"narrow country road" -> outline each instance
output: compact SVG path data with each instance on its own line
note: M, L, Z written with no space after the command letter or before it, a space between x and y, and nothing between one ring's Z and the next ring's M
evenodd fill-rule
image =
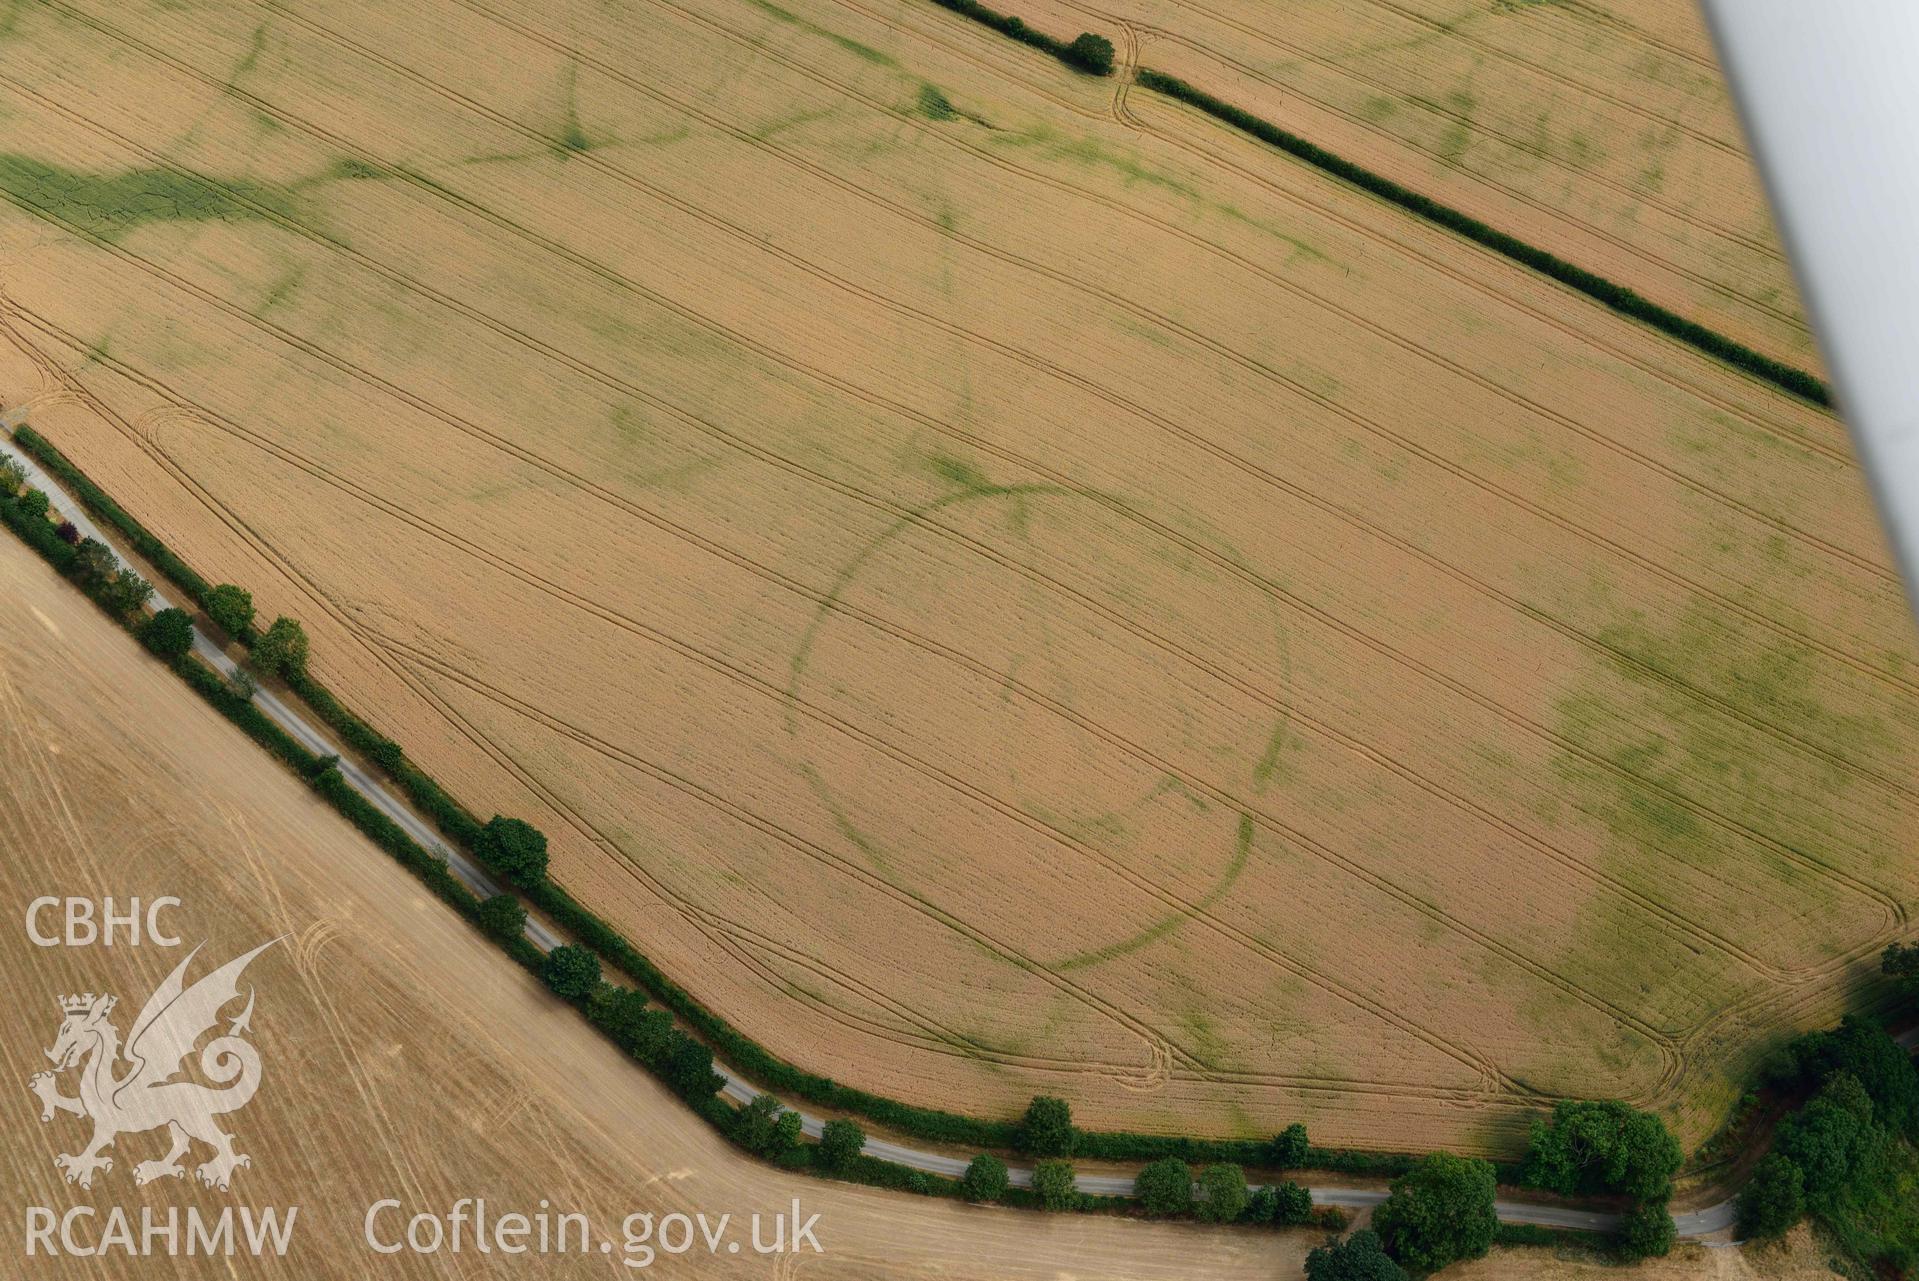
M312 753L341 756L339 769L348 782L424 848L442 858L469 889L483 898L501 891L491 875L444 840L433 827L346 755L342 747L271 692L260 688L252 699L258 708ZM1617 1225L1620 1217L1612 1213L1502 1199L1495 1204L1501 1221L1564 1228L1607 1230ZM122 566L129 564L114 538L98 527L74 498L16 447L9 455L22 467L32 485L45 491L62 514L83 533L108 547ZM918 1170L950 1177L962 1175L967 1161L872 1137L864 1149L867 1154ZM1678 1237L1699 1239L1731 1230L1736 1206L1730 1198L1712 1206L1674 1215ZM1382 1191L1336 1187L1308 1187L1314 1205L1361 1209L1381 1204L1388 1195ZM223 676L233 677L239 666L195 625L193 651ZM1083 1175L1077 1181L1081 1192L1125 1196L1133 1191L1130 1177ZM723 1094L746 1103L763 1092L716 1061L715 1067L724 1078ZM564 942L540 921L530 919L525 935L544 952ZM18 409L0 416L0 428L8 440L24 416ZM795 1108L801 1115L803 1133L818 1138L824 1120ZM1011 1183L1022 1188L1031 1186L1031 1168L1011 1168ZM1907 1050L1919 1049L1919 1027L1899 1038ZM158 609L174 604L156 585L152 603Z

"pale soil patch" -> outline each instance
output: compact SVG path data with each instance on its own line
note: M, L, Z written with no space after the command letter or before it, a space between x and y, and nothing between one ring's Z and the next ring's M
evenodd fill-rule
M239 3L167 10L89 3L30 11L0 56L12 93L0 149L36 159L5 170L6 403L38 395L32 420L199 568L307 621L320 675L478 811L523 813L553 834L555 873L704 1000L795 1063L921 1103L1006 1115L1039 1089L1067 1094L1093 1125L1256 1135L1303 1116L1323 1142L1506 1150L1542 1093L1617 1094L1660 1107L1697 1139L1770 1036L1831 1019L1915 898L1911 627L1839 424L1175 106L1132 98L1173 140L1112 121L1110 91L969 24L928 31L926 9L560 2L520 17L480 0L408 8L343 1L289 12ZM127 195L176 195L168 165L219 175L227 193L177 207Z
M441 1213L461 1196L485 1196L494 1212L537 1211L543 1198L615 1233L627 1213L775 1213L800 1197L827 1253L790 1258L660 1258L652 1271L691 1276L1057 1278L1264 1277L1300 1263L1309 1237L983 1210L787 1176L743 1158L270 761L9 536L0 544L0 733L0 888L16 907L41 894L183 899L162 921L205 948L193 975L274 935L286 936L245 973L257 996L252 1035L265 1067L260 1093L225 1123L251 1161L225 1194L166 1179L136 1188L131 1166L163 1153L164 1135L124 1135L89 1193L62 1184L51 1157L84 1141L83 1123L63 1113L44 1126L23 1086L60 1023L59 996L103 989L120 995L120 1029L185 951L150 946L48 950L30 946L16 916L0 935L0 969L9 997L0 1016L0 1070L15 1096L4 1109L0 1185L17 1225L25 1205L123 1207L138 1225L140 1207L300 1207L286 1259L33 1259L14 1264L8 1275L35 1277L631 1277L614 1256L377 1256L361 1243L365 1208L386 1196Z
M1036 26L1070 33L1087 27L1110 35L1126 60L1169 72L1339 154L1781 360L1818 374L1820 359L1698 6L1647 0L1562 3L1557 0L1315 0L1278 11L1255 0L1035 0L1021 10ZM1164 127L1137 111L1143 93L1122 98L1116 109L1147 129Z

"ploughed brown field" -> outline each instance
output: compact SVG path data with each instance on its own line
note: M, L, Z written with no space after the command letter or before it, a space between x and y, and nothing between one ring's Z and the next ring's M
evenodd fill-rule
M1322 1143L1507 1152L1543 1098L1612 1095L1661 1110L1690 1143L1714 1126L1756 1056L1781 1034L1830 1020L1919 899L1913 773L1919 669L1900 591L1839 422L1174 104L1091 78L918 2L701 0L173 5L60 0L21 9L1 43L0 394L204 573L308 624L316 673L478 812L523 814L553 836L555 874L701 998L794 1063L920 1104L1007 1116L1038 1091L1066 1095L1087 1125L1254 1135L1303 1119Z
M1170 72L1365 166L1789 364L1818 373L1821 363L1698 5L1667 0L1314 0L1279 8L1252 0L1035 0L1034 19L1070 30L1085 26L1114 32L1123 60ZM1138 94L1115 103L1135 127L1178 135ZM1190 148L1204 144L1189 134L1174 140Z

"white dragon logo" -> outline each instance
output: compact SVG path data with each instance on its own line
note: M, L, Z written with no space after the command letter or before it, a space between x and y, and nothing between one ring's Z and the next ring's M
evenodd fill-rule
M89 1189L96 1171L111 1171L113 1160L101 1154L121 1135L167 1126L172 1146L164 1158L136 1165L136 1183L185 1175L180 1160L195 1138L213 1149L212 1158L196 1167L197 1178L207 1186L227 1190L234 1170L252 1162L234 1149L232 1136L219 1129L215 1118L243 1107L255 1094L262 1076L258 1051L241 1035L249 1029L254 997L249 988L246 1006L230 1023L226 1034L212 1039L199 1051L198 1069L222 1089L176 1077L203 1034L216 1026L221 1009L240 996L236 981L251 960L279 939L251 950L186 987L182 976L200 948L196 947L154 991L131 1026L124 1053L129 1068L114 1074L122 1055L119 1031L108 1018L118 999L109 994L62 997L63 1019L55 1044L45 1052L55 1067L30 1077L29 1087L42 1103L41 1121L50 1121L57 1110L92 1119L93 1138L81 1152L54 1157L67 1182ZM60 1094L57 1076L83 1061L76 1098Z

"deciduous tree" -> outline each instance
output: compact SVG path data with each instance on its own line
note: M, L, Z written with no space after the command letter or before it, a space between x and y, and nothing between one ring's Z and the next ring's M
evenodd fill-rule
M190 618L184 611L176 608L168 608L160 611L144 621L139 630L139 639L155 655L170 662L190 652L193 638L193 630Z
M834 1171L845 1170L859 1156L868 1138L861 1126L851 1120L835 1118L824 1123L819 1144L819 1161L824 1168Z
M1065 1100L1050 1096L1037 1096L1032 1099L1019 1127L1016 1141L1020 1151L1037 1156L1067 1157L1073 1155L1077 1144L1077 1133L1072 1122L1070 1107Z
M251 627L254 617L254 605L249 592L233 584L220 584L210 591L205 602L207 614L214 623L230 636L239 637Z
M1293 1123L1275 1136L1271 1143L1270 1162L1274 1167L1281 1169L1294 1169L1303 1166L1309 1156L1310 1144L1306 1127L1300 1123Z
M1306 1260L1307 1281L1407 1281L1407 1272L1385 1252L1380 1236L1372 1230L1362 1229L1343 1241L1330 1242L1311 1251Z
M1421 1272L1435 1272L1455 1262L1483 1256L1491 1246L1497 1224L1495 1211L1496 1175L1487 1161L1444 1154L1432 1154L1421 1159L1409 1172L1393 1182L1389 1198L1375 1214L1373 1224L1389 1254L1407 1268Z
M1622 1194L1640 1201L1665 1201L1670 1194L1671 1180L1684 1155L1660 1118L1615 1101L1565 1100L1556 1106L1550 1120L1535 1121L1521 1176L1525 1183L1565 1195Z
M483 826L477 849L484 860L511 883L524 889L535 889L546 875L548 864L547 838L540 830L519 819L496 815Z
M565 999L578 1000L586 997L595 991L601 981L601 968L598 956L589 949L574 945L560 945L549 952L542 962L541 976L551 990Z
M1187 1164L1177 1158L1167 1157L1148 1164L1137 1175L1134 1182L1134 1195L1149 1213L1162 1216L1182 1215L1191 1211L1193 1203L1193 1175Z
M509 893L498 893L482 901L477 909L477 922L488 935L502 941L510 941L520 936L525 929L526 911L516 897Z
M1069 1161L1061 1159L1050 1159L1037 1162L1033 1175L1033 1189L1044 1209L1056 1211L1073 1208L1079 1201L1074 1167Z
M251 652L254 664L261 670L272 675L283 676L306 671L309 653L308 641L301 624L290 618L280 615L255 642Z
M960 1181L963 1194L970 1200L978 1202L996 1202L1004 1195L1009 1185L1009 1173L1005 1161L991 1154L980 1154L970 1162Z
M1737 1221L1739 1234L1752 1238L1770 1238L1782 1235L1802 1218L1806 1212L1804 1172L1789 1158L1775 1152L1760 1160L1737 1202Z
M1246 1209L1249 1194L1242 1167L1229 1163L1215 1163L1202 1168L1198 1176L1198 1195L1193 1211L1202 1222L1229 1223L1237 1220Z

